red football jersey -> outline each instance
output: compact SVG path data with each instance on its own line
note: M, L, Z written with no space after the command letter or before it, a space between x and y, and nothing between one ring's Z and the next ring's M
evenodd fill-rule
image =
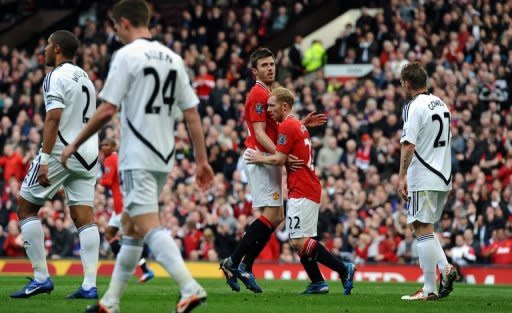
M265 131L269 138L275 143L277 138L277 123L267 113L267 102L271 91L260 82L256 82L255 86L252 87L247 97L245 107L245 118L249 133L245 141L246 147L252 149L258 149L259 151L268 152L262 145L257 142L255 135L253 124L255 122L266 122L266 127Z
M118 156L116 152L112 152L109 156L105 158L103 165L104 171L99 184L111 189L114 205L114 209L117 215L123 212L123 201L121 192L120 181L118 171Z
M306 198L320 204L321 192L321 186L318 177L316 176L312 162L312 150L310 136L306 127L297 119L290 115L283 122L279 124L278 138L277 143L277 151L287 155L292 154L304 162L303 166L299 169L294 171L288 170L287 172L288 198Z

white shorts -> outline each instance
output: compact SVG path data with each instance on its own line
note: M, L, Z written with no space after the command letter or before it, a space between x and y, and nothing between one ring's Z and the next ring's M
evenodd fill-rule
M408 206L408 213L407 222L410 224L416 221L424 223L433 224L440 220L446 201L448 193L447 191L411 191L408 195L409 199Z
M76 171L64 168L60 161L54 156L50 156L48 164L48 174L51 185L45 188L39 184L37 177L40 166L40 158L38 155L32 162L30 169L24 179L21 187L20 194L25 200L37 205L43 205L45 200L50 199L57 193L62 186L66 195L68 206L79 205L83 205L93 207L95 190L97 167L95 167L89 171L82 170Z
M116 229L121 229L121 219L122 213L118 214L117 214L114 212L111 216L108 222L108 226L118 228Z
M250 191L252 198L252 208L273 207L283 207L282 188L282 179L281 166L263 165L249 164L245 163Z
M287 200L286 219L285 221L287 230L291 239L299 238L316 237L317 235L317 231L318 219L320 204L305 198L295 198Z
M130 216L135 216L150 213L158 213L159 211L158 201L160 193L167 180L168 172L160 172L137 169L133 169L131 170L125 170L121 171L121 182L124 204L123 212L125 212Z

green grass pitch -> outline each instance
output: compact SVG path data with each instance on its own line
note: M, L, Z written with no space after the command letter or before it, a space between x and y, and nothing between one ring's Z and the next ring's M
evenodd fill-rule
M199 280L209 293L207 303L197 308L194 312L232 313L315 313L338 312L342 313L373 312L402 312L406 313L427 312L449 313L453 312L474 313L491 312L512 312L512 286L479 286L458 284L450 297L434 302L406 302L400 300L400 296L414 291L421 285L406 283L356 283L351 296L342 296L340 282L329 281L330 291L327 295L306 296L298 295L306 286L306 281L260 281L264 292L260 294L255 294L243 288L238 294L231 291L223 280ZM87 300L67 300L63 298L78 287L81 281L80 277L54 277L55 288L51 295L42 294L29 299L12 299L8 296L27 282L22 276L0 276L0 313L7 313L47 313L83 312L85 307L93 301ZM123 299L121 309L123 313L173 312L178 294L177 286L168 279L159 278L151 281L144 285L140 285L132 278ZM98 283L101 294L105 291L109 278L100 278Z

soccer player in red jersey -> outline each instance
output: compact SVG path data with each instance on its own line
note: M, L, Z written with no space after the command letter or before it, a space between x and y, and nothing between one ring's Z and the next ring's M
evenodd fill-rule
M290 236L290 242L299 253L302 263L312 282L304 293L309 294L319 294L328 292L328 286L319 270L317 262L322 264L339 273L344 289L344 294L349 295L353 286L355 267L353 263L343 263L328 251L324 246L314 239L317 235L317 226L321 195L321 184L315 173L312 161L312 152L310 136L306 126L291 113L294 97L290 90L283 88L276 88L272 92L268 102L268 114L279 124L276 151L270 155L254 149L249 149L244 156L249 164L274 166L278 168L286 163L289 155L293 155L303 162L297 170L291 170L287 164L287 175L288 197L285 223Z
M121 219L123 208L123 201L121 191L120 177L118 170L118 155L116 151L116 143L114 139L104 139L100 146L102 152L104 156L104 160L102 165L103 173L100 180L100 184L110 189L113 197L114 211L109 221L108 226L105 232L105 238L110 244L112 252L116 258L121 246L119 240L118 232L121 227ZM145 245L142 256L138 264L143 273L143 275L139 278L139 282L143 283L153 278L154 274L147 266L145 258L147 257L147 248Z
M240 242L231 256L221 261L220 268L224 273L228 284L235 292L241 290L236 278L240 278L247 288L256 293L262 292L261 288L257 285L252 272L252 264L265 246L274 230L283 220L283 209L281 168L273 166L262 166L251 164L246 164L246 171L253 200L253 209L261 209L261 216L250 225ZM276 148L277 133L278 123L267 114L267 103L275 75L275 63L273 53L268 48L259 48L250 55L250 65L256 80L247 97L245 107L245 118L248 130L248 134L245 144L248 149L260 151L264 153L273 154ZM312 112L304 119L305 126L314 127L324 124L326 120L325 115ZM302 161L290 155L288 161L291 168L302 165Z

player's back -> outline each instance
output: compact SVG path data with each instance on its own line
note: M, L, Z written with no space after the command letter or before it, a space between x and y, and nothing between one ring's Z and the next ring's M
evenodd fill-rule
M451 120L451 116L447 105L438 97L427 93L423 93L415 97L404 109L403 116L406 127L404 129L403 138L407 138L411 135L406 132L411 132L416 135L415 150L415 156L412 161L408 173L408 182L410 191L425 190L438 190L443 191L451 189L451 134L450 130Z
M164 172L168 172L172 166L174 151L174 119L171 108L176 104L182 110L194 107L199 101L192 88L181 57L157 41L145 39L137 39L119 50L114 57L116 66L112 72L121 75L120 80L127 80L119 84L125 90L119 90L124 96L121 103L121 122L122 126L119 156L119 169L143 169ZM109 77L115 74L109 73Z
M43 83L43 87L46 109L48 111L58 108L63 109L59 125L58 136L52 152L53 155L60 156L64 148L68 143L73 141L83 128L96 109L96 92L93 84L84 70L70 62L64 62L55 67L51 72L46 75ZM69 168L77 170L90 170L96 165L98 154L98 136L94 135L86 141L70 159Z
M287 169L288 198L307 198L317 203L320 203L321 191L321 186L318 178L315 172L312 157L312 147L309 133L305 125L296 118L288 117L279 126L279 136L277 142L277 150L282 152L282 146L291 145L286 150L287 154L292 155L303 161L303 165L299 169L293 170Z
M253 149L257 149L261 151L268 152L256 139L254 128L254 123L259 122L266 122L265 132L274 143L277 141L277 124L270 116L267 111L267 102L270 95L270 90L260 82L258 81L251 89L246 99L245 108L245 119L248 130L248 135L245 141L245 145L249 148Z

